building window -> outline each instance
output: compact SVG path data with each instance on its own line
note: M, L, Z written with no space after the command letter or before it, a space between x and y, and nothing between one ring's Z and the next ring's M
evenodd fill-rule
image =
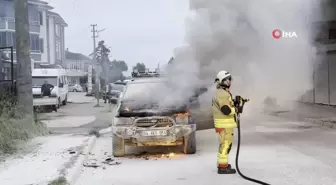
M14 49L16 45L15 32L0 32L0 47L14 47Z
M7 46L6 37L6 32L0 32L0 47L6 47Z
M44 41L41 37L40 40L40 50L42 54L44 51Z
M58 25L57 23L55 27L55 32L57 37L60 37L60 31L61 33L60 27L59 23Z
M61 47L60 43L56 41L56 58L59 60L61 60Z
M31 7L28 11L29 21L30 24L36 26L40 25L40 21L39 12L36 8Z
M7 34L6 40L7 38L7 46L14 46L15 38L15 32L7 32L7 33L6 36Z
M43 25L43 13L41 12L39 12L39 17L40 25Z
M39 35L31 34L30 35L30 44L31 48L30 46L32 52L38 52L42 51L40 49L40 42Z

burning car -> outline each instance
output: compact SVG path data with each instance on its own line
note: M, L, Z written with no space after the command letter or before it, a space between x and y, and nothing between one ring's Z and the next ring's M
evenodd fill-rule
M136 146L181 146L181 148L185 154L196 154L196 137L195 133L196 129L196 123L192 118L189 109L189 102L182 106L163 106L154 98L146 99L138 94L145 96L151 89L156 89L158 88L157 84L164 83L160 80L155 80L151 79L143 80L139 79L128 83L116 111L116 115L112 121L113 141L113 155L116 157L121 157L125 155L125 145Z

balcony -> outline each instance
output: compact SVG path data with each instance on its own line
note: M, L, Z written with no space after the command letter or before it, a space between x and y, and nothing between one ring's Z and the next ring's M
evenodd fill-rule
M0 29L11 30L15 30L15 18L11 17L0 17ZM32 32L36 33L40 33L40 22L38 21L29 20L29 31Z

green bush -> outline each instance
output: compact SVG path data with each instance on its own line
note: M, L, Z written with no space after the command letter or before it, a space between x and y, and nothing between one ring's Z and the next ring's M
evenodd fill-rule
M47 133L45 127L42 123L38 121L34 118L27 116L21 113L15 97L10 94L6 93L0 93L0 153L4 153L13 152L17 143L21 141L26 141L32 137Z

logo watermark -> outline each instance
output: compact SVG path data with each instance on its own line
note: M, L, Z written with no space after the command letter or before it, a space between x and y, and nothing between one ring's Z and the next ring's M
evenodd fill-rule
M274 29L272 32L272 36L274 39L289 38L298 38L298 36L296 32L290 31L285 31L278 29Z

